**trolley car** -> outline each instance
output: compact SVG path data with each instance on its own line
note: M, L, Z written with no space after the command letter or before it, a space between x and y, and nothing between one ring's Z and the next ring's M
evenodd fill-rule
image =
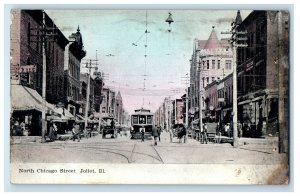
M141 138L141 128L145 128L145 138L150 138L152 134L153 122L153 113L149 112L151 111L143 108L135 110L135 113L131 115L131 127L132 125L131 134L131 139L134 139Z

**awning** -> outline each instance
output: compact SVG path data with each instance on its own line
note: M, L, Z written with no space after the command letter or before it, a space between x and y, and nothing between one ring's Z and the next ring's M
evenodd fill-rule
M75 116L74 116L66 109L55 107L54 106L53 111L58 114L63 118L65 118L69 120L75 120Z
M51 121L50 120L54 122L67 122L69 119L64 116L60 116L52 115L51 116L47 116L47 121Z
M84 122L84 119L81 115L77 114L76 117L76 121L80 122Z
M43 100L41 96L36 90L20 85L10 85L10 93L11 107L13 111L23 111L34 110L42 112L42 100ZM46 106L48 110L52 108L52 105L46 102Z
M246 101L242 101L238 103L238 105L242 105L247 104L252 102L252 100L244 100Z

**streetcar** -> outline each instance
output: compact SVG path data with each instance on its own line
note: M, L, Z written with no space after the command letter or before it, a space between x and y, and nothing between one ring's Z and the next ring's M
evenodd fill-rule
M141 138L141 128L145 128L145 139L148 138L150 138L152 134L153 122L153 118L154 114L150 112L150 110L142 108L140 109L135 110L135 113L131 115L131 139L136 139Z

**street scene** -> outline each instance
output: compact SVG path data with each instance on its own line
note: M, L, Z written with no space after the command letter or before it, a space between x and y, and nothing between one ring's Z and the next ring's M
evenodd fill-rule
M231 164L282 165L282 172L286 177L278 183L286 183L288 178L289 164L289 85L289 12L281 10L96 10L11 10L10 44L11 48L10 75L10 96L11 102L10 125L10 163L105 163L128 164Z

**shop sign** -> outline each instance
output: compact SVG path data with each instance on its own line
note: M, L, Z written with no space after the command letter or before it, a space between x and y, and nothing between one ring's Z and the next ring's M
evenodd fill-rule
M19 70L16 72L21 73L25 73L36 72L36 65L26 65L24 66L20 66L16 69Z

